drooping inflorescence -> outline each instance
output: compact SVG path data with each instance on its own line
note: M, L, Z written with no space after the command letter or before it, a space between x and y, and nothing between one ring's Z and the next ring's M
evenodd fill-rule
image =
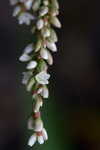
M13 16L17 18L20 25L24 24L29 25L31 29L30 30L34 36L35 40L33 43L33 41L27 45L19 59L22 62L27 62L26 69L26 70L23 74L22 84L24 84L26 88L26 90L32 94L33 103L32 104L32 112L30 117L28 121L28 129L33 131L33 135L29 138L28 145L32 147L38 140L38 143L43 144L48 138L48 136L42 120L40 110L43 105L44 101L45 98L46 100L49 96L49 91L47 86L49 83L50 74L48 72L48 67L49 65L53 65L53 61L52 52L56 52L57 50L56 43L58 40L57 34L53 28L53 26L59 28L61 28L61 24L57 16L59 13L59 5L57 0L10 0L10 4L15 6L13 12Z

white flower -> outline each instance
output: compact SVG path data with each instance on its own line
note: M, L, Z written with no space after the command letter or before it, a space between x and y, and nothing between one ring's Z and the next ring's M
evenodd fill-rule
M24 49L24 53L29 54L33 51L33 44L32 43L30 44Z
M36 18L34 16L27 12L25 12L21 13L21 14L18 18L19 23L20 25L23 24L30 25L32 19L33 20Z
M23 74L22 84L26 85L27 84L29 80L32 75L32 72L30 71L26 72L21 73Z
M44 71L41 72L35 76L36 80L37 80L37 82L43 85L50 83L48 81L49 77L50 79L50 74L48 74Z
M29 138L28 145L31 147L35 144L37 139L37 135L35 133Z
M50 35L50 30L47 28L43 28L41 32L42 36L45 38L49 37Z
M52 42L47 41L46 46L47 44L47 48L54 52L58 51L57 50L56 44Z
M42 48L40 52L40 56L44 59L47 60L48 58L48 51L44 48Z
M20 13L21 9L21 7L19 6L17 6L14 8L13 15L15 17Z
M44 127L40 132L41 133L37 132L33 134L33 135L29 138L28 145L31 147L36 143L37 140L39 144L43 144L44 142L48 140L48 135ZM38 134L39 133L39 134ZM40 134L40 135L39 135Z
M41 119L39 118L38 117L35 121L34 130L35 132L39 132L42 131L43 127L43 123Z
M40 136L38 136L37 139L39 144L44 144L44 140L42 135Z
M32 58L30 56L24 53L24 54L21 55L19 59L19 61L24 62L26 62L30 60Z
M25 0L24 4L27 10L30 10L32 6L33 0Z
M38 20L36 25L38 30L41 30L43 28L44 24L44 23L43 19L40 19Z
M10 0L10 4L12 5L16 5L18 2L18 0Z
M43 8L42 6L39 13L41 17L42 16L43 16L47 14L49 10L47 6L43 6Z
M37 64L37 62L35 61L30 61L27 66L26 68L29 70L32 69L36 68Z
M42 133L43 137L45 141L48 140L48 136L47 132L45 128L43 128Z

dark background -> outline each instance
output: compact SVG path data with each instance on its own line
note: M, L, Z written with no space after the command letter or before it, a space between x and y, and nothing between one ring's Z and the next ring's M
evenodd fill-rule
M59 47L58 54L54 54L54 66L49 69L52 75L51 80L50 92L51 90L50 99L46 101L43 112L43 118L47 129L49 134L49 141L45 144L43 146L35 145L34 150L100 150L100 76L100 31L100 1L98 0L90 1L92 0L69 0L71 1L63 0L59 0L61 8L60 17L63 26L61 30L57 30L59 37L58 49ZM31 149L26 146L28 138L31 134L27 129L27 118L31 111L31 96L26 92L24 87L20 84L21 78L21 73L24 69L25 66L18 62L18 58L22 52L23 48L34 38L30 33L28 28L24 26L19 27L16 19L12 18L12 7L9 6L9 0L1 0L0 5L0 47L1 51L0 56L0 150L25 150Z

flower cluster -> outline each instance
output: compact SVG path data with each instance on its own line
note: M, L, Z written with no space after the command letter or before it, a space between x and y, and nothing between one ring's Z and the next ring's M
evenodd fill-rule
M22 82L25 86L27 91L31 93L33 101L32 106L33 106L32 113L28 121L28 129L33 131L33 135L29 138L28 145L32 147L35 143L37 141L41 144L43 144L48 138L48 136L46 131L44 127L43 120L42 122L40 110L43 105L44 99L48 98L49 96L49 91L47 86L49 83L50 74L48 72L48 65L53 65L53 61L52 52L57 52L57 48L56 43L58 40L57 34L53 28L53 26L59 28L61 28L61 24L57 16L59 13L59 5L57 0L10 0L10 4L15 6L13 12L13 16L17 18L20 25L25 24L30 26L32 34L34 34L35 40L36 38L35 42L33 42L27 45L23 51L23 52L19 59L22 63L23 62L27 63L26 68L26 72L23 72L23 77Z

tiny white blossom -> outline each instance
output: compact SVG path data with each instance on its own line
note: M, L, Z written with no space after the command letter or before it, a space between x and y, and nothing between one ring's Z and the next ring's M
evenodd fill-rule
M55 43L47 41L46 46L47 44L47 48L54 52L58 51L57 50L57 47Z
M37 139L37 135L35 133L29 138L28 145L31 147L35 144Z
M40 56L44 59L47 60L48 58L48 51L44 48L42 48L40 52Z
M50 35L50 30L47 28L43 28L41 32L42 36L45 38L49 37Z
M30 61L27 66L26 68L30 70L31 69L32 69L36 68L37 64L37 62L35 61Z
M38 30L40 30L44 27L44 23L43 19L40 19L38 20L36 25Z
M42 7L41 8L39 13L41 17L42 16L43 16L47 14L49 10L48 7L44 6Z
M14 8L13 15L15 17L20 13L21 9L21 7L19 6L17 6Z
M32 43L30 44L24 49L24 53L29 54L33 51L33 44Z
M32 72L30 71L26 72L23 72L23 75L22 84L26 85L27 84L29 80L32 75Z
M39 74L37 74L35 78L36 78L37 82L43 85L50 83L48 81L49 77L50 79L50 74L48 74L44 71L40 72Z
M24 62L26 62L30 60L32 58L30 56L24 53L24 54L21 55L19 59L19 61Z
M53 65L53 58L52 54L48 51L48 60L47 61L49 65Z
M30 25L32 19L33 20L36 18L34 16L27 12L23 12L23 14L22 12L18 18L19 23L20 25L23 24Z
M25 6L27 10L30 10L32 6L33 0L26 0L24 3Z

